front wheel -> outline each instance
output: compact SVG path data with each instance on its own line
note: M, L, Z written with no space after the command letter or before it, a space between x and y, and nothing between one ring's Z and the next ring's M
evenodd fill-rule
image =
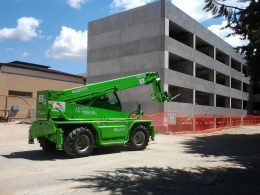
M147 147L149 140L149 135L147 130L145 126L140 125L140 126L135 127L131 132L129 139L128 145L131 150L143 150Z
M94 143L94 138L90 130L86 128L81 127L74 130L70 131L66 137L63 148L66 154L70 157L85 157L90 155L93 149Z

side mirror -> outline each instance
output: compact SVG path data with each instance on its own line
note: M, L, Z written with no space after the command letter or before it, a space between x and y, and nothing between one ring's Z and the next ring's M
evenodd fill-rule
M142 112L141 104L138 104L136 112L137 116L138 114L138 120L143 114L143 110Z

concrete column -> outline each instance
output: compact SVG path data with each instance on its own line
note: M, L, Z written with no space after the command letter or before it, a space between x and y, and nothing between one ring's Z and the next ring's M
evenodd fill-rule
M214 53L213 58L214 56L215 61L216 59L216 48L215 46L213 50L215 51L213 51Z
M169 69L169 52L168 51L164 51L164 67L165 69Z
M169 91L169 85L168 84L164 84L163 87L164 91L170 92Z
M165 29L164 29L166 37L167 36L169 36L169 19L167 18L166 17L164 21L165 23Z
M193 62L193 77L196 77L196 64L197 63Z
M216 83L216 70L213 70L213 82Z
M196 49L196 35L193 35L193 49Z

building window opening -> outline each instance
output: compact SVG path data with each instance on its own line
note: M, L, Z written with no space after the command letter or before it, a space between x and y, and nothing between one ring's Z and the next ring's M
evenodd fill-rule
M198 91L196 91L195 96L195 101L197 105L213 106L214 106L214 95L209 93Z
M247 93L249 92L249 85L245 83L243 83L243 91Z
M243 109L246 110L248 109L248 102L244 100L243 103Z
M216 72L216 83L222 85L229 87L230 85L229 77L225 75L218 72Z
M242 101L240 99L232 98L231 99L231 108L238 109L242 109Z
M230 108L230 98L225 96L217 95L216 96L216 107L219 107Z
M242 70L245 77L249 76L248 75L248 67L245 65L243 65L243 70Z
M8 95L13 96L11 95L16 96L31 97L33 96L33 93L31 92L19 91L9 90L8 93Z
M231 68L232 68L240 72L241 72L241 63L236 60L232 58L231 59Z
M237 80L233 78L231 78L231 88L238 89L236 90L241 90L241 81Z
M178 95L178 94L180 95L171 101L175 102L188 103L193 104L193 90L191 89L175 86L169 85L169 92L171 93L172 97L174 97Z
M216 50L216 60L228 66L229 66L229 56L223 52L217 49Z
M199 78L210 81L214 82L214 71L203 66L199 64L196 64L196 77Z
M169 69L186 74L193 76L193 62L178 56L171 53L169 53Z
M174 39L192 48L193 48L193 34L185 30L181 27L174 23L170 21L169 26L169 36Z
M214 58L214 47L205 41L197 37L196 38L196 50L199 51L204 54L210 57Z

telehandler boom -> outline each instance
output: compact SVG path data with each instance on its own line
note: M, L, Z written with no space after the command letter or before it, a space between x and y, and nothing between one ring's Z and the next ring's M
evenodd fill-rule
M61 91L47 90L37 92L36 115L36 120L32 124L29 131L29 143L34 143L34 138L37 138L43 150L47 151L64 150L67 155L71 157L82 157L90 155L94 146L98 147L114 145L126 145L133 150L144 150L148 144L150 136L153 141L156 134L150 120L139 120L142 113L140 105L136 111L131 113L126 113L122 112L122 106L116 92L143 85L152 84L153 90L152 99L159 102L170 101L171 97L169 93L162 90L161 82L158 73L154 72L148 72L140 74L134 75L78 87ZM139 117L133 118L130 116L134 113Z

